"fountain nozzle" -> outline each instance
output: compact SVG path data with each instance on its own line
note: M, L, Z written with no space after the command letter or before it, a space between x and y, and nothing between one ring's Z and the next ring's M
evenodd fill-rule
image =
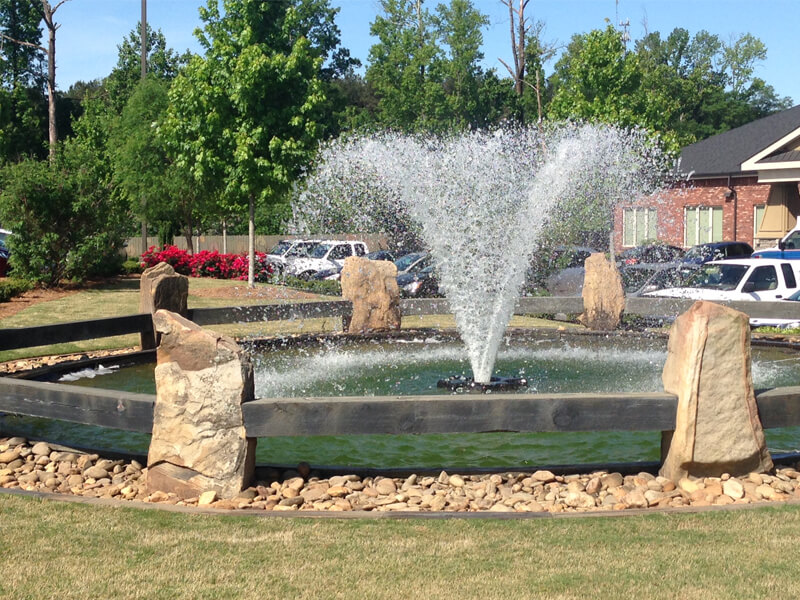
M466 377L462 375L455 375L437 381L437 387L446 388L454 392L461 393L488 393L517 390L517 389L528 386L528 382L526 378L518 377L511 377L493 376L488 383L477 382L471 377Z

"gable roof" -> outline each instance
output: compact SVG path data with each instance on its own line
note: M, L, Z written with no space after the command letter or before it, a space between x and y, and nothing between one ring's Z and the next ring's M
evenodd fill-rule
M742 163L753 157L800 127L800 105L765 117L739 127L684 147L680 155L679 172L686 174L691 174L691 178L714 176L738 175L744 173L741 168Z

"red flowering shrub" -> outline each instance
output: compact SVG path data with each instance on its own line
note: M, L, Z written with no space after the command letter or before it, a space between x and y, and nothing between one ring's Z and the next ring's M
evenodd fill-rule
M209 277L223 279L237 278L239 274L234 265L239 255L229 254L220 254L217 250L211 251L204 250L196 253L190 257L191 275L195 277Z
M174 246L165 246L162 250L154 246L151 246L146 252L142 254L142 266L146 268L152 267L161 262L165 262L171 265L176 272L185 275L191 275L190 256L186 250L182 250Z
M153 246L143 253L141 259L142 267L149 268L161 262L166 262L172 266L177 273L197 277L209 277L223 279L232 279L247 280L249 263L247 255L221 254L217 251L200 251L193 255L174 246L167 246L160 250ZM257 252L254 279L258 282L268 282L272 279L274 271L273 265L268 261L265 253Z

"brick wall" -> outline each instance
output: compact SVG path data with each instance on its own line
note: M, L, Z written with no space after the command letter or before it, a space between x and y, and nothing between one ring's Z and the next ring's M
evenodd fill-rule
M684 207L723 207L723 241L742 241L753 245L754 231L754 206L766 204L771 185L758 183L756 176L732 178L729 184L736 194L732 197L727 199L724 194L728 191L728 177L720 178L695 180L632 203L622 204L615 210L615 225L614 229L615 247L622 249L622 217L624 208L639 207L648 207L657 209L657 238L667 244L684 247Z

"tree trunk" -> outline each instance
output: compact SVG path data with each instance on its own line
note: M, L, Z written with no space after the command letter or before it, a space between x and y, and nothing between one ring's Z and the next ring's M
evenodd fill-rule
M254 204L254 199L252 194L249 199L249 212L248 235L248 287L253 288L254 286L255 258L255 228L254 219L255 215Z

